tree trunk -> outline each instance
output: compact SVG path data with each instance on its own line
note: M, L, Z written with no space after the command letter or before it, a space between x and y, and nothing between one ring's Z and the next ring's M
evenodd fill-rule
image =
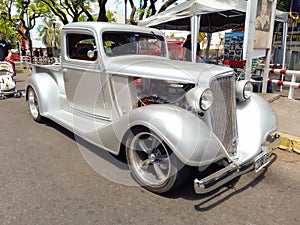
M130 6L131 4L132 11L130 15L130 24L135 25L137 25L137 23L134 18L135 12L136 12L136 8L134 4L133 0L129 0Z
M107 0L98 0L98 1L100 8L97 21L108 22L108 19L106 15L106 10L105 5L106 7Z
M164 11L171 5L176 2L178 1L176 0L167 0L161 7L158 12L159 13Z
M142 20L144 16L147 5L147 0L143 0L143 5L140 10L139 20Z
M151 16L156 14L156 9L155 4L156 0L150 0L150 6L151 12Z

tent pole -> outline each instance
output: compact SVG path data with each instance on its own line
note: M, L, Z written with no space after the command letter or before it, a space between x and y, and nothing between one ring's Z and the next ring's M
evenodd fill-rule
M267 53L266 58L264 70L263 77L262 89L262 93L267 93L267 89L269 73L269 69L271 56L272 40L273 32L274 30L275 14L277 2L277 0L273 0L272 7L272 12L275 12L271 14L273 15L272 16L270 20L271 21L270 24L269 37L265 37L269 39L269 44L268 48L266 52Z
M286 53L287 39L287 35L288 29L287 22L284 22L283 25L283 29L282 44L282 69L286 69L285 60L286 62Z
M248 13L249 17L246 17L246 21L245 24L248 23L248 32L247 39L246 44L247 42L246 51L246 57L245 74L245 78L246 80L250 80L251 76L252 62L254 46L254 35L253 35L255 32L256 14L257 6L257 0L248 0L247 7L247 9L246 16ZM248 18L248 22L247 20Z
M191 58L193 63L197 62L196 61L197 55L196 57L197 47L197 42L199 30L200 24L201 15L193 15L191 18L191 51L192 56Z

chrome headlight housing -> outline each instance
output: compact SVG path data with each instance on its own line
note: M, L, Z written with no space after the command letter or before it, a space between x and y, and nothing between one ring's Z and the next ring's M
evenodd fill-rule
M212 106L214 98L213 92L210 88L196 87L186 93L186 98L188 105L198 112L202 111L206 111Z
M236 82L236 95L237 99L241 101L245 101L251 98L251 96L253 92L253 86L251 82L247 80L241 80Z
M200 99L200 104L199 102L200 108L204 111L206 111L212 106L214 98L213 93L214 92L210 89L207 89L203 91L201 96Z

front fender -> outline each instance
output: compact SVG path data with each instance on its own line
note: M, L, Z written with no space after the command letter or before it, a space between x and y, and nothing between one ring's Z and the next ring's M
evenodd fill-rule
M113 149L118 149L115 143L119 143L122 141L125 145L124 135L126 138L126 134L133 126L146 126L162 138L181 161L186 164L192 166L206 166L224 157L227 154L222 145L208 126L196 115L184 109L171 105L159 105L152 105L132 110L126 115L122 117L117 121L104 128L99 131L99 137L106 148ZM117 155L120 152L116 152Z
M33 88L37 96L39 103L39 107L40 113L43 117L48 112L55 111L59 109L60 108L59 93L59 89L55 79L53 77L46 73L33 73L29 78L26 85L26 91L27 93L29 87ZM28 100L28 97L26 92L26 100Z
M278 128L278 123L277 118L275 113L268 102L254 92L249 102L237 104L237 119L239 139L238 149L240 153L240 157L242 161L246 161L254 156L261 150L261 146L266 140L269 134L276 131Z

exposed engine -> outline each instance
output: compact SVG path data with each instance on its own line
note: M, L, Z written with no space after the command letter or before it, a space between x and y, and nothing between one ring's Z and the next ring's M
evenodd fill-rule
M175 83L174 81L156 80L145 78L135 78L133 82L134 86L137 90L137 94L138 102L135 107L139 107L154 104L175 104L183 108L185 104L185 93L189 90L194 87L194 84Z

